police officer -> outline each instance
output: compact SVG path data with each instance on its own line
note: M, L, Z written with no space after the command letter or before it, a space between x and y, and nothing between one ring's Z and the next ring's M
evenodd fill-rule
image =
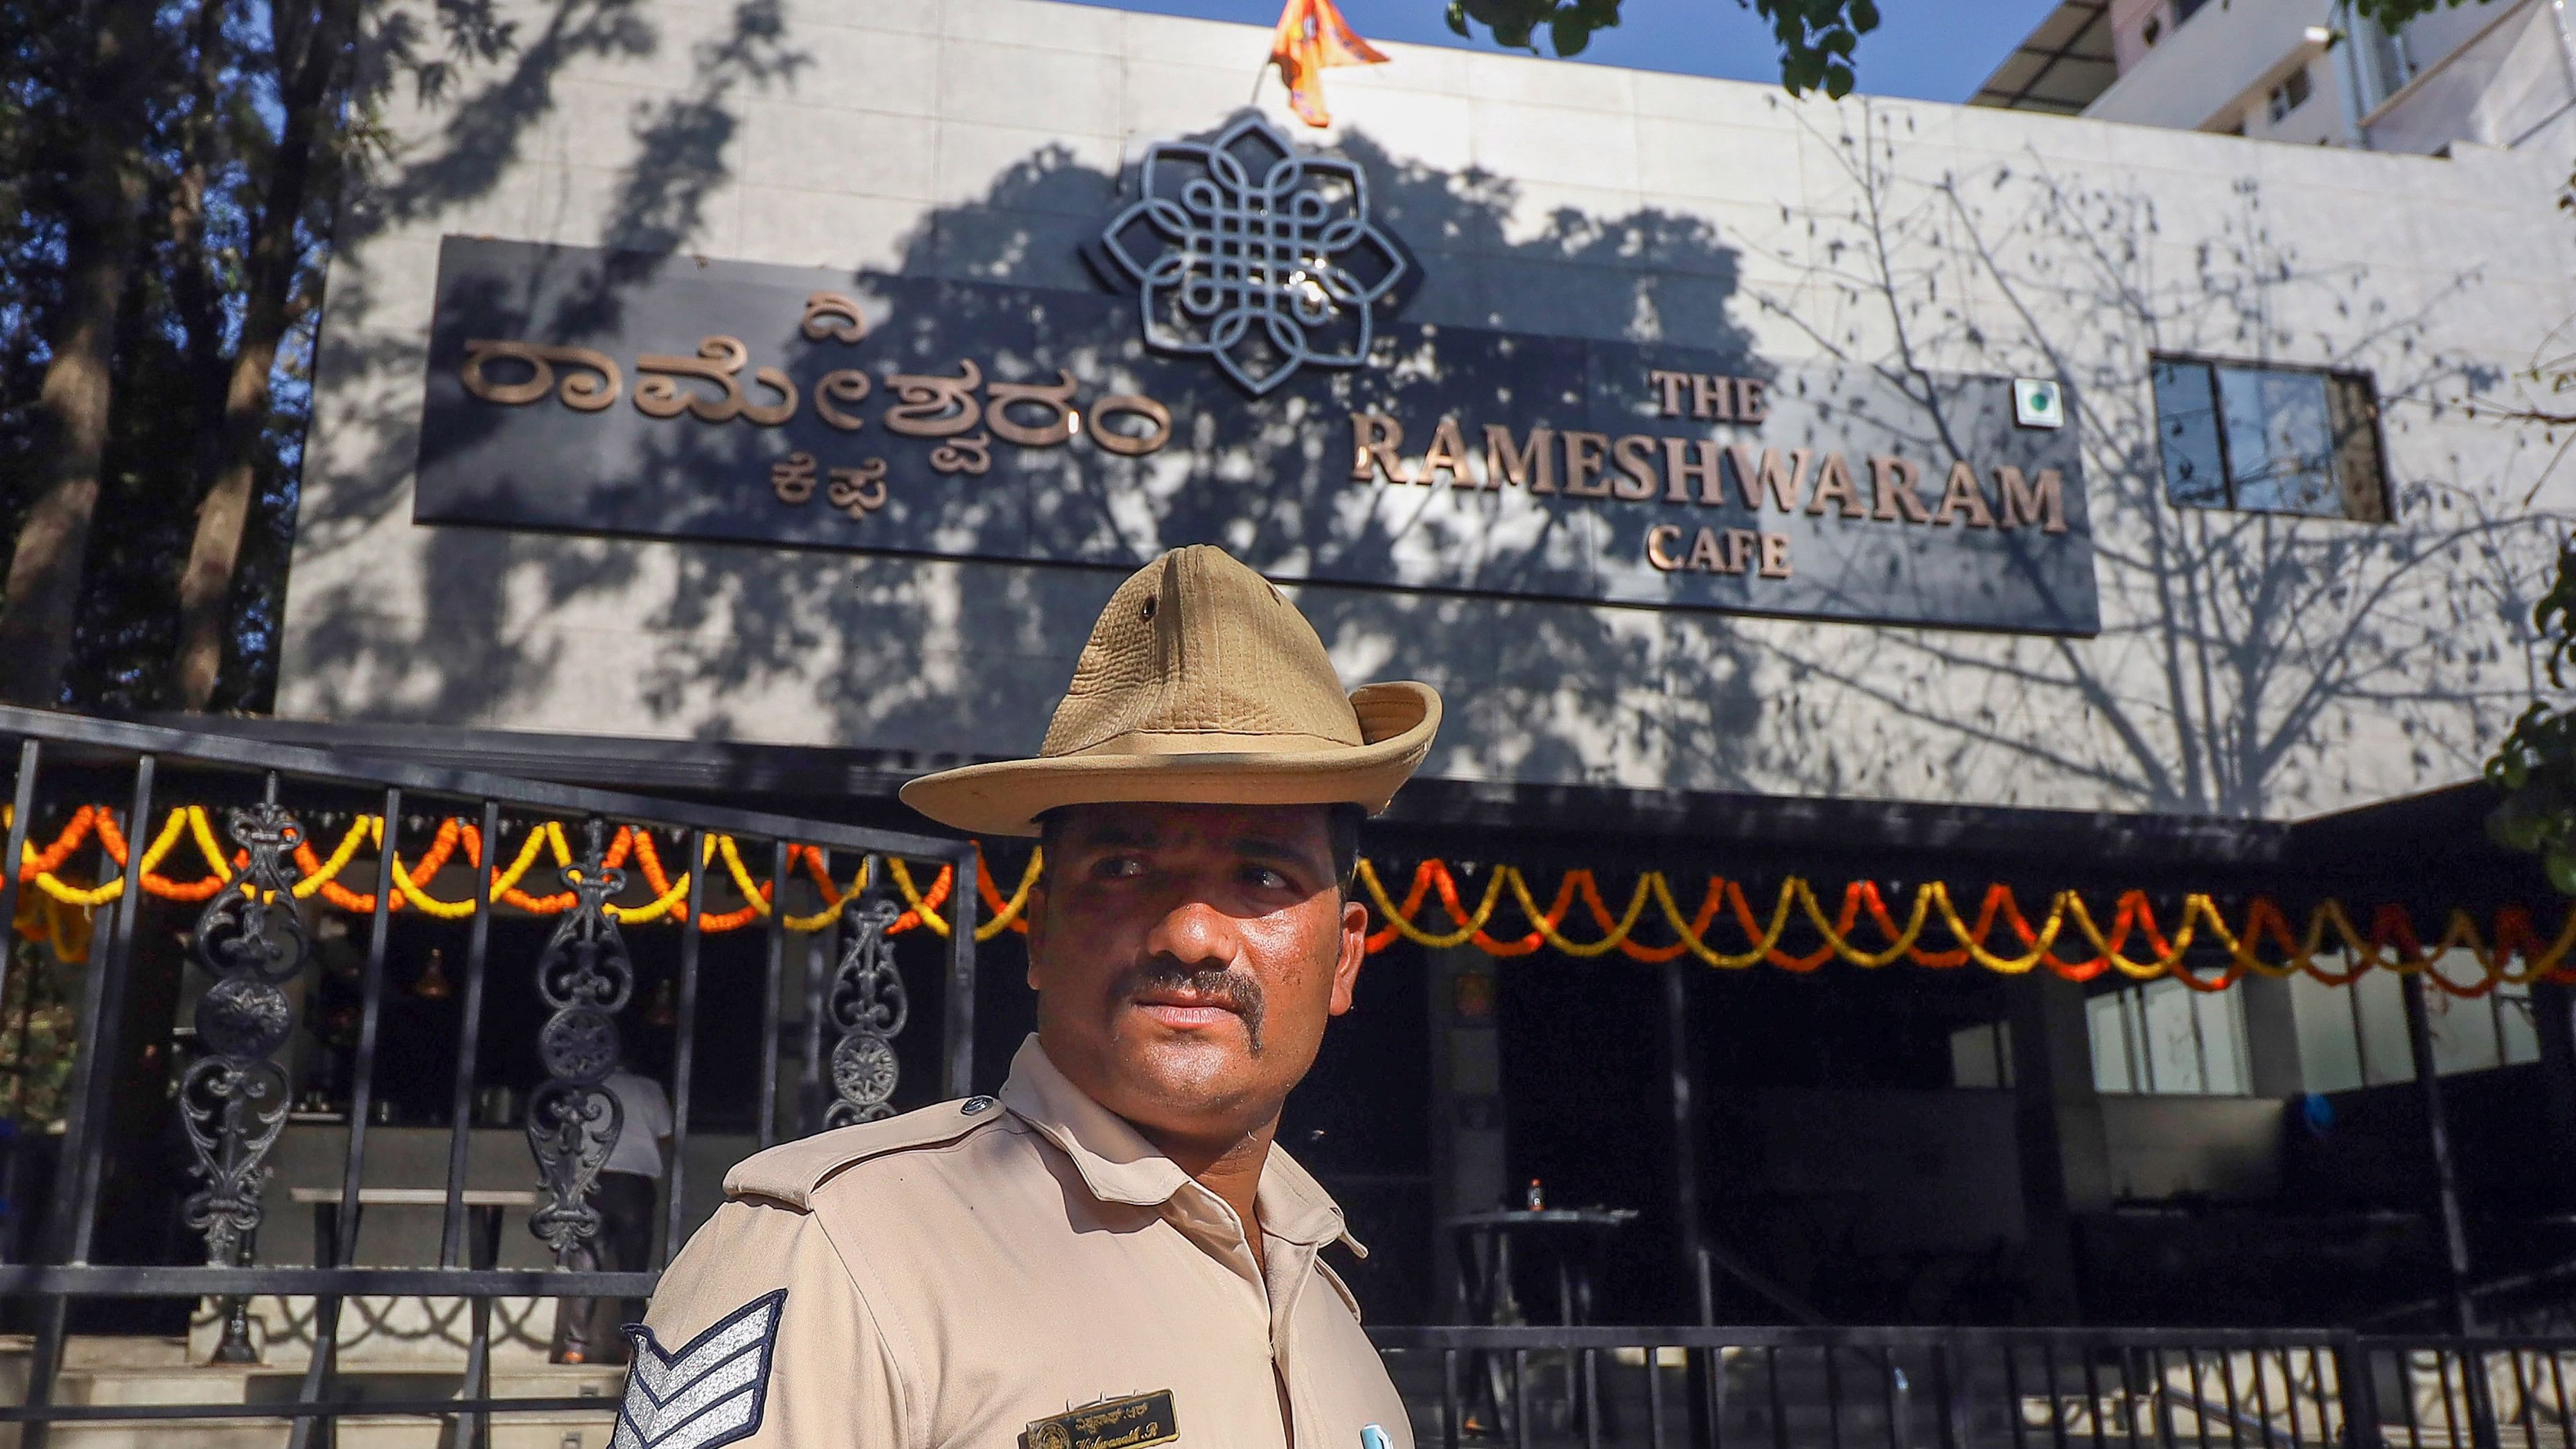
M809 1138L750 1157L727 1177L728 1200L671 1265L641 1327L615 1441L619 1449L705 1449L735 1443L803 1449L1139 1449L1162 1442L1232 1449L1411 1449L1404 1409L1321 1248L1350 1240L1333 1199L1273 1141L1284 1098L1313 1064L1328 1017L1347 1011L1365 950L1365 911L1350 893L1359 819L1383 807L1426 755L1439 719L1439 697L1422 683L1376 684L1345 695L1313 628L1275 587L1219 549L1202 546L1167 553L1123 583L1096 624L1037 758L968 767L912 781L902 798L932 818L973 835L1039 835L1047 868L1028 905L1028 981L1038 993L1038 1032L1019 1049L999 1098L975 1097Z

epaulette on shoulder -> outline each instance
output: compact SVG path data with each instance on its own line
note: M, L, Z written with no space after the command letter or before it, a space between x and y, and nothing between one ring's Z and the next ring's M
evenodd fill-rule
M890 1118L827 1131L762 1151L736 1164L726 1176L725 1188L728 1198L754 1197L776 1201L802 1210L810 1207L812 1194L832 1175L850 1165L891 1154L948 1145L1007 1117L993 1097L980 1096L946 1102Z

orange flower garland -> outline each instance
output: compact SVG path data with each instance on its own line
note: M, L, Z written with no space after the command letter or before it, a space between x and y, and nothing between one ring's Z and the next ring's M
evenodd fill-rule
M2276 978L2303 971L2326 985L2347 985L2372 968L2426 976L2437 989L2461 999L2539 980L2576 981L2576 909L2548 936L2525 907L2499 909L2486 933L2463 911L2452 911L2429 949L2403 907L2379 906L2361 931L2338 900L2319 903L2300 932L2274 900L2256 896L2234 928L2209 894L2187 894L2169 933L2143 890L2118 895L2106 930L2076 891L2058 891L2035 923L2006 884L1986 886L1972 919L1962 916L1942 881L1918 886L1901 917L1873 881L1850 881L1830 912L1805 879L1783 880L1766 916L1738 880L1710 876L1693 911L1683 912L1663 872L1643 872L1615 912L1592 870L1565 871L1543 907L1524 872L1507 864L1489 868L1472 907L1446 861L1418 862L1399 902L1370 861L1359 862L1359 879L1380 923L1366 943L1376 953L1402 940L1436 949L1470 946L1501 959L1551 950L1584 960L1616 954L1649 965L1689 958L1725 970L1765 964L1803 974L1837 960L1870 970L1901 962L1938 970L1975 965L2005 975L2044 969L2077 983L2114 971L2137 981L2170 976L2199 991L2222 991L2250 972ZM110 808L83 804L69 815L50 843L25 845L18 871L54 908L90 909L120 897L132 845ZM221 849L204 806L176 806L145 848L139 878L146 893L177 902L203 902L228 884L245 857ZM385 907L461 920L480 903L431 897L425 887L458 857L481 872L487 843L474 824L442 818L417 860L391 859L395 896ZM670 875L651 830L620 825L605 849L606 868L633 866L650 899L611 908L622 922L687 921L691 874ZM380 817L357 816L326 858L309 841L297 847L295 895L361 915L376 910L376 896L339 883L360 850L387 848ZM534 895L520 885L544 856L566 871L576 859L561 821L535 823L506 865L495 858L490 899L531 915L558 915L576 902L571 890ZM740 905L705 911L696 928L711 935L750 927L777 909L777 882L753 879L732 837L706 836L696 869L722 869ZM870 884L866 863L846 886L834 878L825 849L791 842L784 865L814 882L822 908L779 923L799 933L823 930ZM890 930L951 934L943 908L956 885L946 864L924 889L903 860L888 858L886 873L907 906ZM1033 851L1010 897L979 867L979 941L1026 929L1025 908L1044 863ZM93 886L68 883L58 873L92 836L119 873ZM194 880L172 880L159 867L188 839L207 868ZM2182 964L2196 939L2216 941L2226 962L2206 975ZM18 933L54 937L54 927L21 908ZM1711 936L1722 920L1741 945L1729 950ZM1507 909L1526 924L1519 932L1495 929ZM1566 934L1579 909L1589 940ZM1793 931L1816 944L1800 950L1783 945ZM2472 980L2458 969L2463 955L2479 969Z

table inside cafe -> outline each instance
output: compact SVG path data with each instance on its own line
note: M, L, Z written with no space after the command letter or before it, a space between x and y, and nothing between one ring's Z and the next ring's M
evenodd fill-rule
M1528 1321L1516 1299L1513 1258L1543 1251L1552 1262L1556 1283L1556 1322L1569 1326L1590 1323L1599 1266L1608 1238L1637 1219L1637 1209L1598 1207L1574 1208L1517 1208L1462 1214L1446 1219L1444 1225L1457 1238L1471 1323L1502 1325Z
M1534 1206L1453 1215L1442 1226L1456 1237L1470 1324L1506 1326L1529 1321L1518 1302L1513 1267L1515 1257L1544 1252L1554 1267L1557 1322L1570 1327L1591 1322L1595 1284L1606 1242L1640 1216L1636 1209L1603 1207L1557 1208ZM1514 1403L1528 1399L1505 1382L1503 1356L1478 1352L1467 1376L1469 1400L1462 1407L1471 1419L1490 1412L1493 1426L1507 1435L1518 1435ZM1578 1411L1590 1388L1575 1379L1569 1354L1564 1399L1569 1414ZM1525 1361L1514 1372L1528 1373Z

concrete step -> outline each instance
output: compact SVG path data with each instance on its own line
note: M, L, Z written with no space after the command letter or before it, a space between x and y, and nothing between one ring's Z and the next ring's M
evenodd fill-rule
M179 1368L90 1368L66 1371L58 1380L58 1403L104 1405L246 1403L293 1399L301 1387L303 1370L246 1365L205 1365ZM583 1365L546 1365L534 1367L506 1367L493 1372L491 1393L497 1397L548 1398L594 1397L613 1405L625 1382L623 1369ZM339 1394L373 1400L443 1398L460 1392L463 1366L446 1371L426 1370L416 1365L387 1366L346 1364L339 1373Z
M74 1335L65 1340L65 1368L184 1366L189 1362L187 1340L182 1337L103 1335ZM35 1347L31 1334L0 1334L0 1361L31 1358Z
M57 1401L68 1405L123 1406L272 1402L294 1398L303 1377L298 1369L254 1366L108 1367L65 1371ZM598 1399L597 1410L495 1414L491 1420L493 1449L606 1449L624 1376L620 1368L580 1365L507 1366L493 1375L495 1397ZM163 1449L183 1443L193 1449L286 1449L290 1431L286 1421L195 1418L60 1424L54 1430L53 1443L78 1449ZM426 1371L416 1365L351 1365L343 1370L339 1392L378 1401L442 1398L459 1392L462 1364L448 1372ZM437 1449L446 1430L442 1420L356 1413L339 1420L340 1449ZM16 1445L15 1433L0 1425L0 1449Z
M55 1401L66 1405L237 1404L259 1398L291 1396L296 1379L293 1375L260 1370L255 1365L145 1368L108 1367L67 1370L57 1380ZM285 1387L285 1395L252 1392L253 1383L263 1380Z
M164 1420L143 1424L66 1423L53 1426L49 1443L58 1446L75 1446L79 1449L161 1449L184 1444L190 1449L287 1449L289 1432L280 1425L208 1420Z
M149 1424L61 1424L54 1429L51 1443L73 1449L170 1449L181 1444L191 1449L287 1449L291 1431L282 1421L194 1420L160 1420ZM613 1417L605 1412L598 1415L513 1415L493 1420L490 1441L494 1449L607 1449L614 1431ZM339 1449L438 1449L445 1427L438 1421L352 1415L338 1421Z
M372 1362L406 1360L429 1367L462 1361L469 1343L472 1313L464 1300L372 1295L345 1299L337 1330L342 1358ZM265 1363L302 1366L310 1356L316 1324L316 1301L310 1297L261 1295L246 1300L245 1314L251 1339ZM491 1350L495 1362L544 1363L552 1338L557 1300L504 1296L491 1301ZM194 1361L210 1360L223 1334L224 1316L215 1300L203 1300L190 1331L190 1354Z

